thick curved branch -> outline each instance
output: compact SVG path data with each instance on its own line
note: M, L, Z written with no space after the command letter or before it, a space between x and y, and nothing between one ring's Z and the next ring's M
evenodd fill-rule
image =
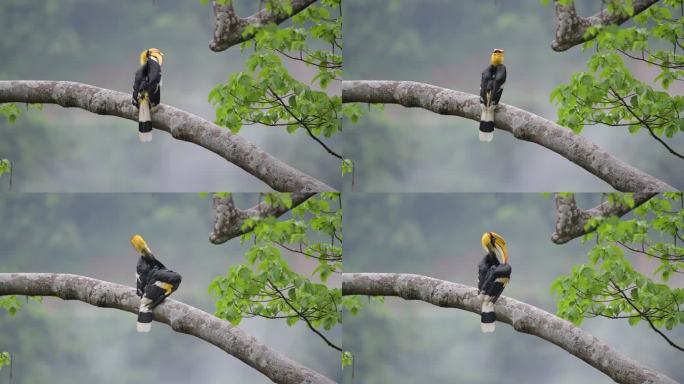
M662 383L675 384L674 380L623 355L602 341L582 329L539 308L507 297L502 296L495 305L497 320L512 325L516 331L537 336L564 349L610 377L618 383ZM410 300L420 300L442 307L456 308L480 314L481 302L476 288L419 275L386 273L344 273L342 287L343 295L394 296Z
M615 205L608 201L606 201L588 210L583 210L578 207L575 200L574 194L568 195L556 194L555 199L557 218L555 231L552 235L552 241L557 244L563 244L588 233L593 232L596 228L585 228L586 222L593 218L614 216L621 217L644 203L657 194L655 193L635 193L633 196L634 202L634 206L630 208L619 204Z
M214 195L213 199L214 221L214 227L209 240L214 244L221 244L233 238L246 233L242 228L245 219L252 217L257 217L262 218L270 216L279 217L305 201L315 194L311 193L291 193L292 207L288 208L280 206L272 206L266 202L262 202L255 206L246 210L242 210L236 207L231 194L227 196Z
M612 13L605 9L589 17L581 17L577 15L574 3L567 5L562 5L557 1L555 1L555 22L556 28L555 39L551 45L553 50L559 52L567 50L577 45L585 42L593 38L584 37L588 27L594 26L621 25L632 17L642 12L660 0L633 0L632 4L634 8L634 15L630 16L625 13Z
M168 324L174 331L195 336L218 347L262 373L274 382L291 384L308 383L322 383L331 384L335 382L317 372L303 366L280 354L238 328L203 311L168 298L154 310L154 320ZM0 273L0 295L56 296L65 300L79 300L95 306L118 309L137 314L139 301L134 288L78 275L51 273ZM131 316L131 326L135 321Z
M210 49L217 52L225 50L232 46L243 42L252 38L253 36L249 34L245 34L245 28L251 25L263 25L271 23L280 24L291 17L302 11L318 0L291 0L292 14L278 13L272 13L265 8L256 13L246 18L238 17L230 0L224 5L219 4L213 0L214 22L213 20L214 35L213 39L210 43Z
M617 190L631 192L649 192L672 191L676 189L662 181L623 162L580 135L575 134L569 129L560 126L553 122L527 111L505 104L499 104L496 110L495 123L497 128L511 133L518 139L535 143L555 152L600 178ZM478 96L423 83L407 81L389 81L359 80L357 81L343 81L342 99L344 103L360 102L369 103L398 104L407 107L419 107L442 115L453 115L479 121L481 112Z
M333 190L330 186L284 163L243 138L200 117L168 105L160 104L151 117L155 128L168 132L176 139L194 143L215 153L266 183L275 190L286 192L316 192ZM12 80L14 81L0 81L0 103L12 102L54 104L69 108L76 107L98 114L116 116L131 120L137 121L137 109L131 104L131 95L124 93L76 82L60 81Z

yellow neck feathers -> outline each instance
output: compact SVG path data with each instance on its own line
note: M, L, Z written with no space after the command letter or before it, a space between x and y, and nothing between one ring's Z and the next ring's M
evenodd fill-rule
M504 60L504 51L502 50L497 49L496 51L495 49L491 55L491 64L495 66L503 64Z

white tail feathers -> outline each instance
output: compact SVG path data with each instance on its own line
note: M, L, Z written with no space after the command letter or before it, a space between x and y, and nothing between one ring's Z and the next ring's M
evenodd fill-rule
M136 328L138 333L146 333L150 332L152 323L143 323L137 322Z
M484 333L492 333L495 331L495 327L496 323L481 323L481 331Z
M496 318L494 311L494 305L491 301L491 297L485 296L482 301L481 320L481 331L484 333L490 333L494 332L495 328L495 324Z
M493 132L484 132L480 131L479 134L479 141L484 142L491 142L493 139Z
M140 142L150 142L152 139L152 127L150 105L149 101L147 97L143 97L140 101L139 106L139 138Z
M139 132L139 141L142 142L151 142L153 136L152 131L148 132Z
M151 116L150 105L146 98L144 98L140 101L139 106L139 117L138 121L141 122L146 122L151 120Z
M494 111L496 106L488 106L482 105L482 109L480 122L481 121L485 121L489 122L490 121L494 121Z

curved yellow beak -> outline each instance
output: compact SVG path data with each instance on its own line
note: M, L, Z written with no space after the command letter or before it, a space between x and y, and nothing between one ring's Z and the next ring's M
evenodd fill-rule
M145 241L140 234L135 234L131 239L131 243L138 253L142 254L143 255L147 254L151 254L151 252Z
M140 65L144 65L149 57L151 57L155 58L157 62L161 65L162 65L163 57L164 55L159 49L155 48L150 48L141 52L140 57Z
M488 252L492 251L498 254L501 259L503 264L506 264L508 260L508 255L506 243L504 238L500 235L494 232L488 232L483 235L481 240L484 250Z

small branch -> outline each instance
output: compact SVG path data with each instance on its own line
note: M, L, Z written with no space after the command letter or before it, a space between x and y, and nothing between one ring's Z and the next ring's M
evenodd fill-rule
M268 281L271 286L277 293L281 298L298 316L300 318L305 321L308 327L316 334L322 339L326 342L326 344L334 349L338 350L339 352L343 352L342 348L341 348L333 343L328 339L312 325L308 318L296 309L278 288L269 280Z
M496 109L495 120L496 128L510 132L515 138L535 143L555 152L600 178L618 191L633 192L648 192L675 191L674 187L616 158L586 138L533 113L505 104L499 104ZM479 121L481 110L478 96L422 83L407 81L391 81L360 80L356 81L343 81L342 99L344 103L370 103L397 104L407 107L418 107L443 115L452 115ZM473 124L473 133L477 127Z
M684 160L684 156L680 154L672 148L654 132L649 123L636 114L630 106L616 91L611 88L613 95L618 98L620 102L636 120L646 127L652 137L667 149L670 153Z
M494 308L498 321L512 325L516 331L533 335L558 346L602 372L618 383L640 384L645 383L662 383L675 384L674 380L662 373L645 366L625 356L593 335L567 321L536 307L501 295ZM410 300L420 300L441 307L456 308L478 314L481 309L481 301L476 288L419 275L387 273L343 273L342 295L395 296ZM473 327L478 325L473 321Z
M670 339L654 325L649 316L648 316L638 309L636 305L632 302L622 289L614 282L610 280L614 287L633 309L638 313L640 317L646 320L652 329L654 331L658 334L664 339L673 347L681 351L684 351L684 349L676 344Z
M241 43L252 38L252 35L244 33L247 26L254 25L263 25L271 23L280 24L305 9L318 0L292 0L292 14L288 15L283 13L271 13L265 8L248 17L244 18L239 17L234 10L232 4L221 5L213 0L213 11L214 15L213 22L214 35L209 47L213 51L218 52L226 50L230 47Z
M281 98L277 93L276 93L269 87L270 93L277 99L279 103L292 118L308 132L309 136L325 149L328 153L337 158L344 161L344 158L330 148L321 140L316 136L314 134L306 122L305 122L294 113Z
M576 45L581 44L591 39L584 36L587 30L591 26L621 25L632 17L624 13L610 13L606 8L590 17L581 17L577 15L574 3L567 5L562 5L557 1L555 1L555 23L556 27L555 38L551 45L553 50L559 52L567 50ZM633 0L634 16L637 15L659 1L660 0Z
M153 310L154 320L167 324L176 332L192 335L216 346L262 373L274 382L287 384L310 383L333 384L332 380L317 372L303 366L267 346L238 328L203 311L172 299L167 299ZM136 314L139 306L139 299L134 288L78 275L53 273L0 273L0 295L54 296L66 300L78 300L98 307L113 308ZM135 326L135 319L131 316L131 328Z
M213 152L261 180L277 191L286 192L317 192L334 190L330 186L286 164L243 138L200 117L168 105L160 104L152 115L154 128L168 132L176 139L193 143ZM124 93L81 83L65 81L12 80L14 81L0 81L0 103L20 102L29 103L55 104L68 108L79 108L96 114L116 116L137 122L138 116L137 109L131 104L131 95ZM131 127L132 134L136 131Z
M224 198L218 195L214 195L213 199L214 221L214 227L209 239L212 244L221 244L233 238L246 233L242 228L244 222L247 218L254 217L264 218L270 216L279 217L305 201L315 194L311 193L291 193L292 207L288 208L279 206L271 206L265 202L261 202L255 206L246 210L242 210L236 207L231 194Z

